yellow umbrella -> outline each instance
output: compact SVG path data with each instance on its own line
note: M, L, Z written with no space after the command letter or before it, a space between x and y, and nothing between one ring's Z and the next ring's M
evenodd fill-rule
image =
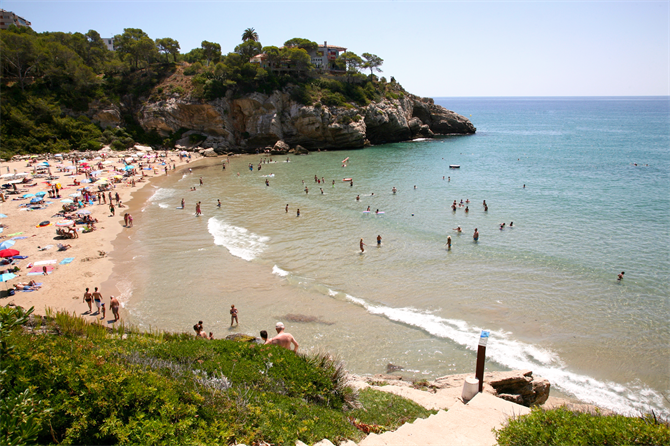
M123 176L119 175L115 175L114 178L119 179L123 178Z

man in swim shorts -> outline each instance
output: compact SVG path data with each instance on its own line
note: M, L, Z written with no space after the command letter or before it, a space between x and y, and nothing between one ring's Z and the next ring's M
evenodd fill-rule
M118 321L120 317L119 314L119 308L120 304L118 300L113 296L110 296L110 307L114 316L114 322Z
M102 296L97 287L96 286L92 295L93 298L98 311L99 314L100 312L102 300Z
M276 327L277 335L268 341L269 344L274 344L291 350L291 344L295 345L292 351L297 352L299 345L293 336L289 333L285 333L284 330L285 328L283 322L277 322Z
M382 239L381 235L378 235L377 238L377 245L378 247L382 245L381 244Z
M478 241L479 233L478 234L478 230L479 229L475 228L473 236L473 238L475 242Z

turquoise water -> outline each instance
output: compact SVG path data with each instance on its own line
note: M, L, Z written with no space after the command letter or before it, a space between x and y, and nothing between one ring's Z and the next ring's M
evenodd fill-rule
M219 159L206 161L154 183L134 200L136 227L117 243L115 283L124 301L127 318L143 326L186 331L199 319L219 338L229 333L228 310L232 303L240 309L240 332L255 333L282 319L305 351L322 348L339 354L354 373L385 373L388 362L404 367L406 375L425 378L472 371L480 329L491 330L487 368L497 370L527 368L548 379L561 393L622 412L653 409L667 411L670 379L668 279L670 275L670 110L668 98L454 98L435 101L470 118L479 131L474 135L393 144L352 151L313 153L307 156L277 157L257 171L260 156L234 156L225 172ZM454 200L469 200L469 211L449 208ZM195 201L203 201L203 217L193 216ZM481 235L477 244L471 239L475 227ZM452 236L452 250L445 249L446 236ZM358 247L361 237L367 245L363 254ZM620 271L626 271L623 282L615 280ZM325 184L316 183L313 176L324 177ZM500 231L500 222L515 224ZM186 210L176 209L185 197ZM353 187L341 179L353 177Z

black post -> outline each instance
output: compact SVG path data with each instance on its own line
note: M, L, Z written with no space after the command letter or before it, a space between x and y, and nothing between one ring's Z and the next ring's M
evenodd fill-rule
M486 346L490 332L487 330L482 330L480 337L477 354L476 373L476 377L479 381L479 393L483 392L484 371L485 367L485 358Z

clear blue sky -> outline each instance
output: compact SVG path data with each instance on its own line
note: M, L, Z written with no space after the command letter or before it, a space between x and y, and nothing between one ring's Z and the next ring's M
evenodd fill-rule
M202 39L220 43L224 53L232 51L246 28L255 27L262 44L279 46L288 39L298 37L345 47L358 54L366 52L376 54L384 59L382 76L395 77L408 91L423 96L601 96L670 95L669 45L670 1L634 2L527 1L523 2L377 1L362 2L208 1L104 1L4 0L1 7L30 20L35 31L86 32L92 28L106 38L123 32L123 28L141 28L153 38L170 37L180 41L182 53L199 46Z

